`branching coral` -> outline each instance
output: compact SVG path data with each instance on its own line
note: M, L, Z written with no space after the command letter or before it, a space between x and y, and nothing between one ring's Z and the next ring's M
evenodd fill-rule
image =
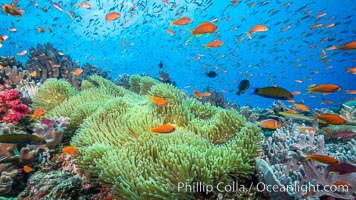
M20 83L23 79L27 78L26 73L27 75L27 71L22 69L22 65L21 63L16 61L15 57L7 57L1 56L0 59L0 65L4 66L0 69L0 91L2 91L6 89L14 89L21 85L20 84Z
M342 181L354 186L356 185L356 178L355 173L349 174L328 174L327 169L328 165L314 161L305 161L306 156L303 153L326 155L334 157L340 161L355 164L356 153L355 140L350 140L347 145L342 146L333 144L325 145L323 135L316 136L310 132L303 134L298 131L296 126L291 131L284 128L278 129L268 139L264 147L264 154L257 162L259 174L259 179L271 187L275 185L281 189L272 192L268 194L274 198L293 199L306 197L311 198L317 198L324 195L331 196L336 198L353 199L352 195L355 190L353 187L347 191L340 191L336 192L326 188L314 188L307 193L306 187L319 185L322 186L334 186L336 181Z
M356 106L349 106L345 104L343 104L340 113L343 118L347 120L346 121L350 124L356 125Z

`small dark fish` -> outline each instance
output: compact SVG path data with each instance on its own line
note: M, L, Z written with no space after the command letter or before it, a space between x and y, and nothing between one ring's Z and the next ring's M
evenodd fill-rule
M54 121L51 120L43 117L42 119L41 117L40 123L43 124L44 124L50 127L53 126L54 126L55 122L54 124Z
M163 64L160 60L159 66L158 64L159 68L163 68Z
M356 166L346 163L341 163L337 164L333 164L329 165L327 169L329 175L329 172L337 172L341 175L345 174L352 173L356 172Z
M46 140L41 137L35 135L27 134L9 134L7 135L0 135L0 143L20 144L46 144Z
M238 88L238 90L236 94L237 95L244 94L248 88L249 88L250 84L249 80L243 80L241 81L240 82Z
M208 73L204 73L210 78L215 78L217 75L215 71L209 71Z
M254 92L254 94L256 94L263 97L268 98L276 99L281 100L292 100L293 98L293 94L287 90L283 88L279 87L276 87L270 86L268 87L260 88L256 88Z

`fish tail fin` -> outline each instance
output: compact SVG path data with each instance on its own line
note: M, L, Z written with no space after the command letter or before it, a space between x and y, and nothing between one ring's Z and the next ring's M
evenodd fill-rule
M311 156L313 155L306 153L303 154L307 157L306 158L304 161L311 160Z
M258 92L258 88L251 88L251 90L249 92L250 95L254 95Z
M190 42L192 39L194 35L193 34L193 30L191 29L189 29L187 30L191 32L191 36L186 40L186 42Z
M250 39L252 39L252 35L250 31L247 32L247 37Z
M236 95L240 95L241 93L240 89L239 91L236 92Z
M303 95L304 95L308 94L312 92L309 88L306 88L307 92L304 93Z

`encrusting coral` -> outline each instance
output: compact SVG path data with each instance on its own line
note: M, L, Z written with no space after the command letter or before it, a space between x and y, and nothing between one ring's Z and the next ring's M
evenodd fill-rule
M219 184L226 185L238 180L250 177L254 170L254 160L257 156L260 148L263 136L258 127L233 110L226 110L184 98L181 92L171 84L164 84L148 77L130 76L130 90L118 86L100 77L92 76L83 82L81 93L70 97L63 103L55 107L47 113L46 118L54 115L70 117L73 122L70 127L68 134L76 131L71 143L80 151L76 158L79 169L92 181L106 187L113 186L114 197L124 199L176 198L183 197L191 198L193 194L188 191L178 190L178 183L191 184L198 182L205 184ZM174 124L176 129L173 133L165 134L158 134L150 133L149 129L162 124ZM147 95L162 97L168 102L168 106L160 106L149 100Z

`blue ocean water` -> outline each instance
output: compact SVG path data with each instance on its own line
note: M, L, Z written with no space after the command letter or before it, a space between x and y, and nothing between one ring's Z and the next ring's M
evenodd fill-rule
M232 1L194 0L157 1L143 0L124 1L89 0L92 9L80 8L81 1L39 1L19 0L17 7L25 10L22 18L1 14L0 34L9 36L0 49L0 55L14 56L25 64L27 55L17 57L16 53L48 42L83 65L87 62L106 70L111 70L114 80L118 74L126 73L130 74L143 73L159 78L159 71L167 72L178 87L192 94L194 89L203 92L209 87L223 94L226 99L240 105L248 104L257 107L268 107L274 100L247 93L240 96L235 95L240 80L249 79L252 88L276 85L292 91L299 91L303 93L295 96L296 102L303 102L311 108L338 105L356 96L345 93L345 90L356 90L356 75L346 72L346 68L356 67L355 50L325 50L331 45L340 46L345 43L355 40L355 14L356 5L353 0L333 1L287 1L275 0L230 2ZM342 86L342 90L328 95L319 94L302 95L310 84L321 84L332 83ZM187 42L191 34L190 29L194 29L199 23L212 21L219 29L214 33L195 38ZM256 24L262 24L268 27L269 31L254 33L251 40L245 34ZM171 22L183 16L191 18L192 22L185 26L172 26ZM122 16L116 21L105 21L105 15L113 11L119 12ZM217 48L207 48L203 45L215 39L223 41L224 45ZM217 74L217 78L208 78L205 73L214 70ZM326 100L332 100L332 105L320 104ZM36 30L40 27L46 29L42 34ZM326 57L321 59L322 50L326 51ZM60 5L64 10L56 8L53 3ZM322 24L314 29L310 27L318 23ZM13 27L17 28L17 32L8 31ZM162 69L157 66L160 62L164 63ZM334 24L334 27L326 28L327 24ZM69 16L68 12L74 13L73 19ZM168 33L167 28L173 31L174 35ZM11 1L2 0L1 3L11 3ZM51 33L47 28L53 29Z

